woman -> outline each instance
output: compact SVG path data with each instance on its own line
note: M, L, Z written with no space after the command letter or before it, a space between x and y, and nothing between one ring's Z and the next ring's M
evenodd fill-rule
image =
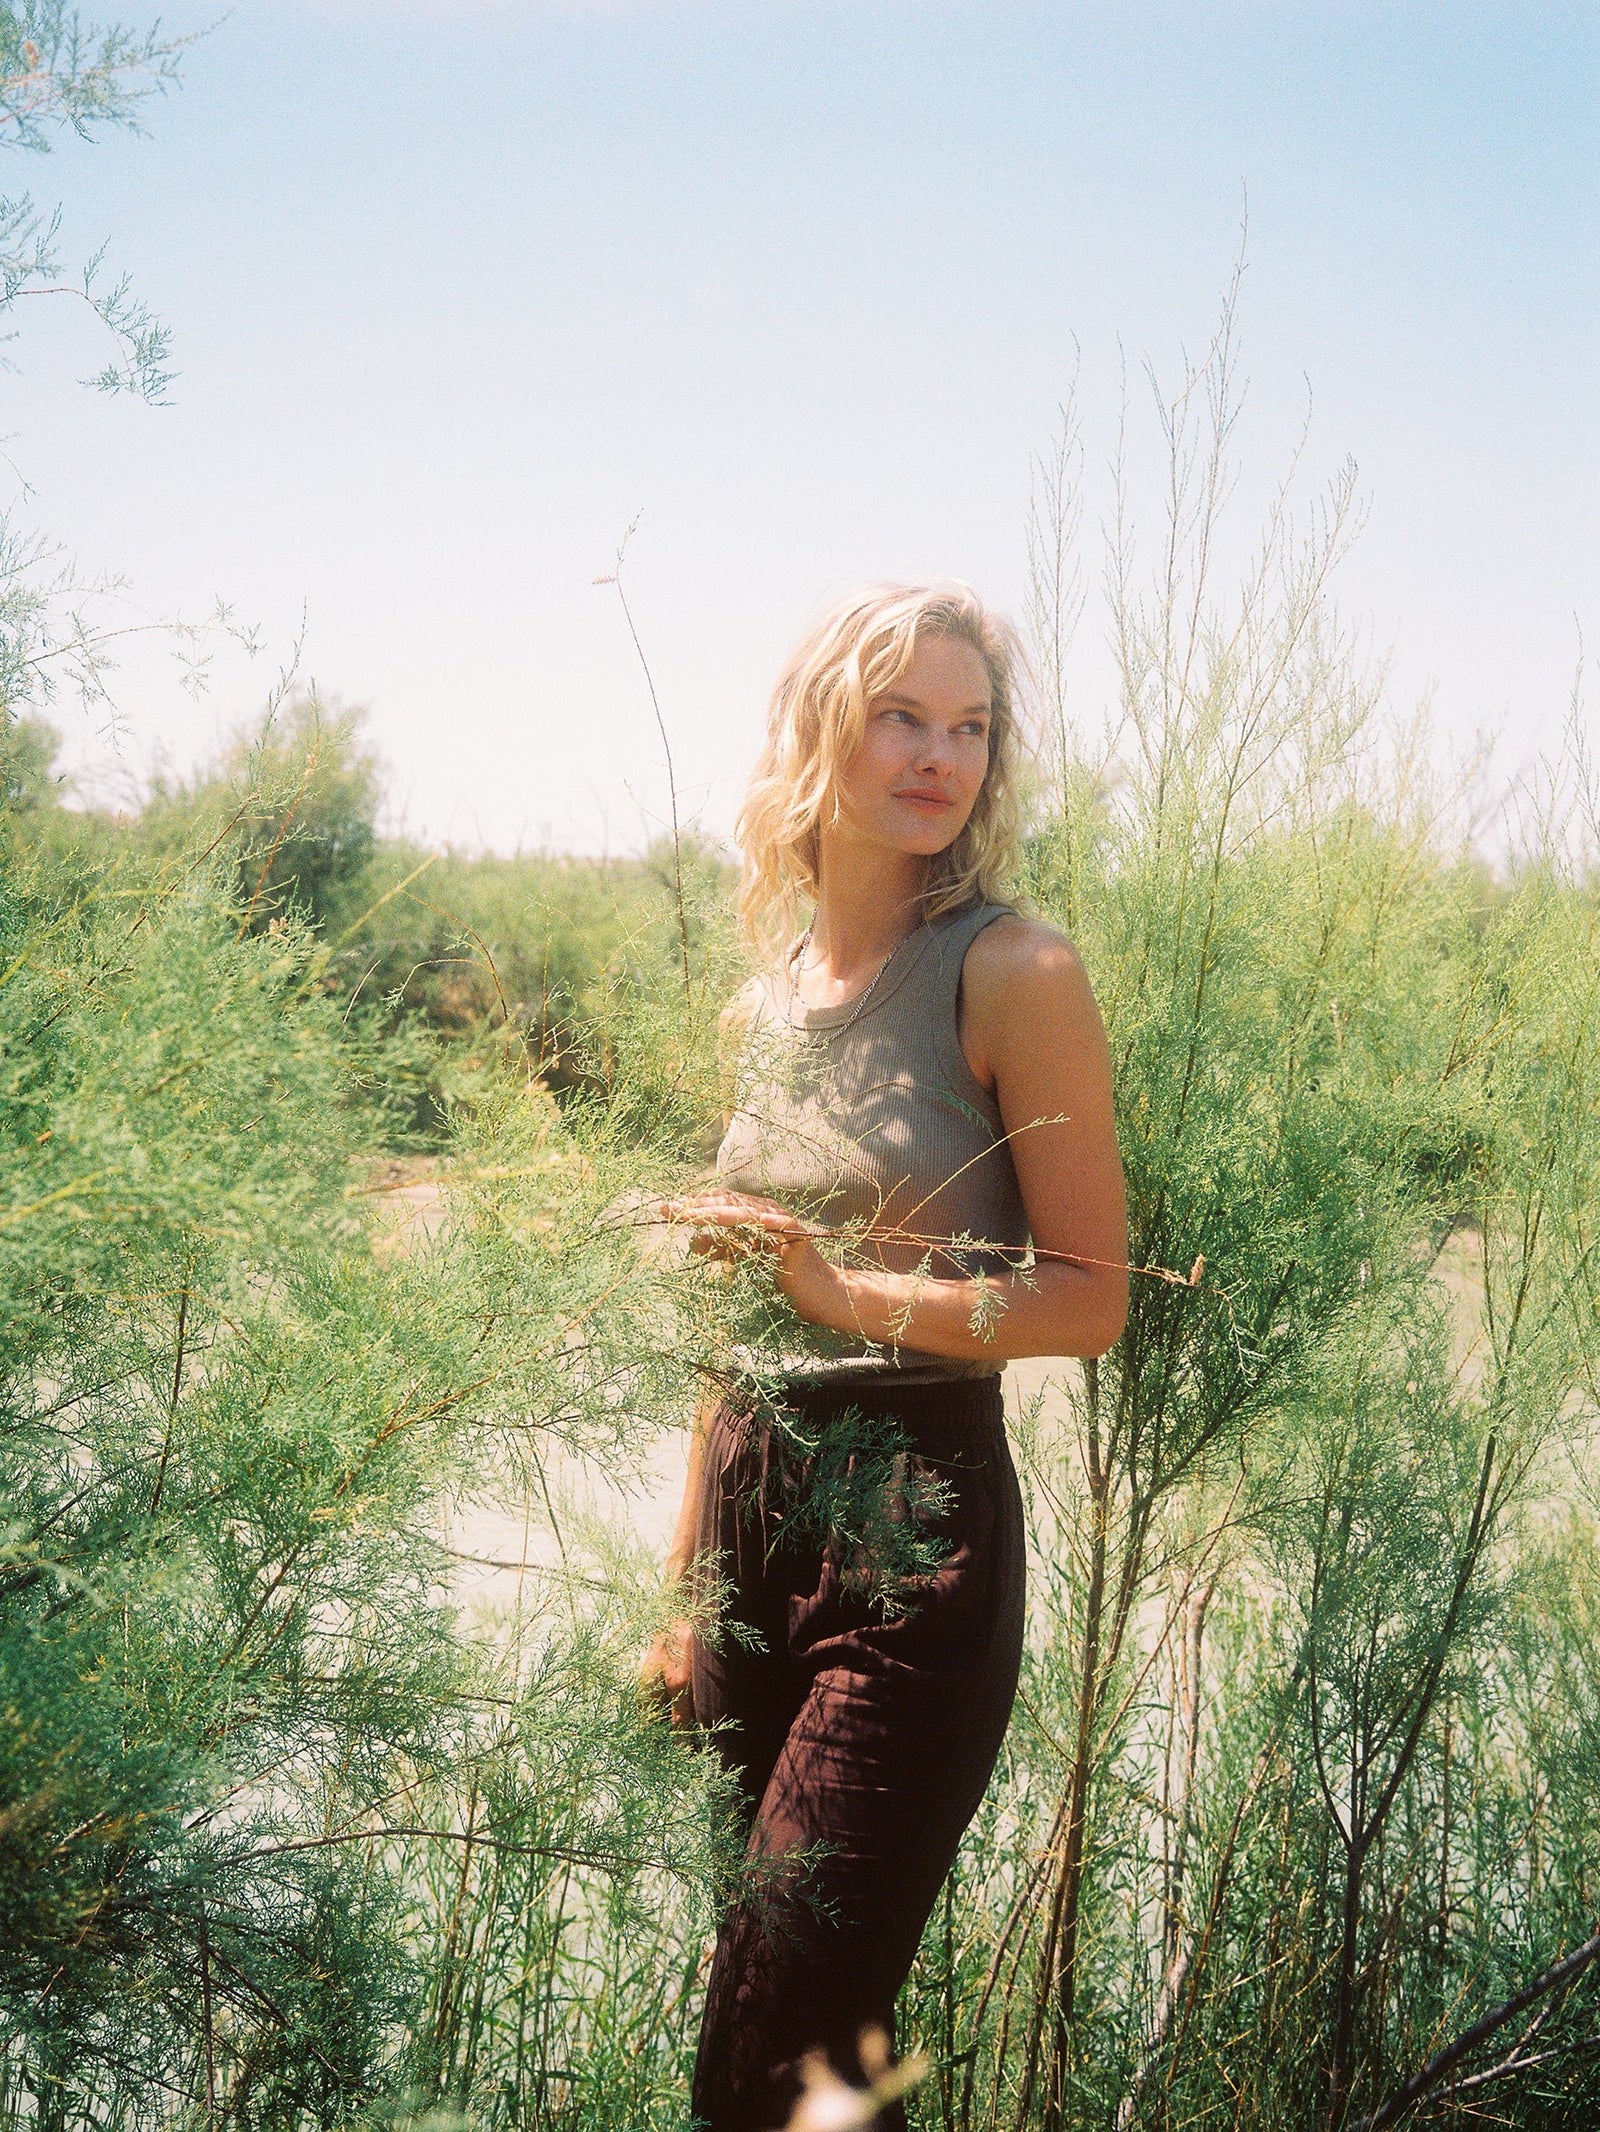
M963 585L870 587L841 601L811 629L776 687L766 747L740 816L744 917L758 938L812 910L809 926L740 1002L745 1049L739 1104L718 1158L719 1187L666 1209L714 1256L762 1249L799 1324L775 1414L753 1397L729 1397L698 1429L670 1567L713 1566L728 1580L728 1616L747 1633L660 1639L645 1673L716 1734L749 1802L751 1856L770 1865L760 1895L730 1908L717 1941L696 2068L693 2111L714 2132L764 2132L787 2121L803 2052L819 2047L842 2076L859 2084L862 2027L892 2030L894 2003L957 1847L990 1779L1014 1701L1023 1631L1022 1505L1004 1434L999 1370L1015 1357L1100 1355L1120 1336L1127 1305L1125 1210L1104 1032L1081 964L1063 937L994 900L1016 845L1020 751L1015 640ZM944 1553L903 1612L876 1604L834 1542L793 1513L806 1474L782 1448L857 1417L894 1426L910 1452L902 1514L919 1520ZM928 1511L928 1480L943 1482L943 1508Z

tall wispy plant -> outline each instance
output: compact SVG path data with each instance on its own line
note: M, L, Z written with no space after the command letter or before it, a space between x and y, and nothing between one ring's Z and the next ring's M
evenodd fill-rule
M926 1977L958 2076L928 2087L920 2108L940 2124L1345 2123L1384 2105L1513 1970L1535 1975L1578 1931L1577 1878L1533 1917L1464 1920L1458 1891L1504 1871L1463 1835L1463 1732L1482 1725L1481 1668L1516 1610L1553 1465L1586 1442L1597 1338L1588 1216L1595 1186L1595 896L1573 841L1534 832L1512 879L1497 882L1468 851L1408 735L1391 733L1332 601L1336 567L1360 520L1350 468L1305 507L1286 481L1249 549L1233 542L1237 286L1206 359L1154 400L1164 468L1162 521L1148 553L1138 546L1129 454L1114 469L1105 572L1119 692L1103 724L1072 702L1069 647L1081 593L1079 468L1072 410L1039 479L1033 540L1039 665L1058 746L1054 791L1031 847L1031 893L1080 942L1110 1027L1138 1266L1124 1341L1063 1386L1066 1420L1033 1440L1034 1636L1009 1769ZM1540 1755L1540 1737L1505 1723L1474 1782L1512 1787Z

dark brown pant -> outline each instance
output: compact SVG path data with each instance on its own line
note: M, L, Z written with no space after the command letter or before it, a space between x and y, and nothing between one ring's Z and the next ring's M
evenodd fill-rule
M894 2005L964 1831L981 1802L1005 1733L1018 1681L1025 1600L1022 1502L1004 1431L999 1379L796 1396L793 1410L808 1428L847 1407L894 1419L918 1464L948 1485L949 1510L924 1524L945 1546L943 1564L897 1619L843 1578L839 1542L795 1529L794 1501L809 1479L771 1424L725 1406L710 1423L699 1512L699 1559L717 1564L731 1587L726 1619L761 1638L759 1650L724 1631L715 1650L698 1641L692 1658L696 1716L703 1725L728 1721L718 1745L740 1778L751 1816L749 1855L764 1865L761 1892L730 1907L718 1936L695 2069L693 2115L713 2132L766 2132L785 2124L797 2092L801 2054L820 2047L843 2077L859 2082L858 2034L869 2023L894 2036ZM813 1863L787 1870L772 1861L816 1845ZM905 2125L897 2105L880 2123Z

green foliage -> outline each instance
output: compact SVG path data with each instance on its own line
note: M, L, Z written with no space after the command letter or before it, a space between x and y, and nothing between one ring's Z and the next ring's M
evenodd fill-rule
M522 1933L560 1874L569 1916L595 1903L620 1926L650 1875L708 1886L719 1870L709 1770L635 1710L629 1679L650 1600L634 1574L606 1617L562 1584L520 1616L515 1640L473 1629L451 1601L450 1503L534 1481L551 1456L620 1458L684 1405L694 1368L677 1347L679 1269L641 1254L641 1225L622 1198L642 1158L561 1115L536 1082L507 1078L463 1125L445 1229L397 1253L363 1215L369 1057L342 1026L314 937L283 918L257 932L227 866L214 858L157 894L126 889L116 868L65 885L21 844L13 846L0 905L0 1314L5 1325L0 1447L8 1515L0 1557L0 1980L16 2081L60 2112L145 2111L163 2091L209 2092L238 2123L327 2122L416 2077L450 2092L465 2079L445 2000L460 1987L445 1892L480 1845Z
M391 1014L415 1014L448 1036L472 1036L496 1026L525 1037L555 1085L606 1075L607 1026L622 1018L639 992L669 982L679 951L673 883L659 852L642 860L594 861L532 855L512 858L426 852L399 841L380 845L362 887L363 906L344 917L336 968L364 1000L384 1003ZM691 952L697 972L725 930L726 863L712 847L695 847L684 854Z
M362 746L360 713L325 708L315 696L299 696L273 707L255 730L237 739L216 764L189 781L158 776L138 817L134 835L138 846L156 859L183 864L197 850L215 850L226 859L251 928L260 930L288 909L325 930L357 914L373 860L380 795L379 765Z
M680 868L659 848L636 860L606 861L428 851L377 832L383 794L381 766L365 744L362 714L302 696L275 705L214 762L188 778L158 774L134 813L66 810L49 772L55 736L37 719L14 724L0 765L32 848L89 872L112 863L159 891L206 853L224 872L250 931L265 931L287 915L316 928L327 951L317 976L354 1027L380 1034L390 1142L441 1147L450 1115L503 1060L530 1052L544 1081L564 1095L603 1095L613 1110L670 1103L677 1133L701 1144L718 1101L698 1069L686 1076L675 1034L663 1052L649 998L664 985L683 986L682 949L687 942L694 987L724 984L732 967L726 857L710 844L686 842ZM681 873L686 919L679 927L676 896Z
M1337 488L1306 540L1276 517L1233 613L1208 595L1231 414L1228 336L1166 409L1173 514L1163 573L1145 595L1120 549L1109 571L1124 685L1105 745L1060 716L1057 793L1030 853L1033 896L1081 945L1111 1032L1137 1273L1128 1331L1113 1354L1067 1382L1027 1436L1036 1551L1024 1704L992 1802L927 1946L913 2007L946 2054L919 2106L928 2126L1356 2126L1438 2051L1593 1932L1597 1765L1583 1763L1589 1636L1600 1576L1591 1512L1572 1512L1574 1484L1592 1500L1598 1314L1591 1213L1600 1191L1600 905L1571 810L1548 807L1510 878L1492 887L1440 834L1438 806L1375 742L1370 701L1333 637L1322 587L1343 538L1349 492ZM1468 2050L1461 2068L1517 2123L1582 2123L1594 2109L1595 1981L1589 1970ZM1054 567L1075 500L1058 486L1034 552ZM1041 584L1045 674L1062 672L1050 623L1070 569ZM1405 2106L1455 2123L1458 2100L1441 2076ZM1551 1532L1561 1532L1562 1598L1550 1588Z
M32 814L53 804L60 784L52 773L59 742L58 734L43 719L19 717L0 726L0 798L10 815Z
M0 6L0 149L47 151L56 128L66 127L85 139L110 126L136 130L140 106L175 81L186 40L114 25L89 25L63 0L5 0ZM97 618L97 596L105 588L83 583L67 557L15 509L0 510L0 719L7 723L69 683L87 700L105 700L105 676L117 630ZM103 364L85 383L105 393L131 391L153 403L161 401L171 380L169 334L134 292L127 278L107 278L103 246L73 272L65 266L59 242L60 211L40 209L28 193L0 193L0 334L14 341L22 299L42 293L75 295L93 316L107 352ZM193 642L195 629L175 624L171 633L179 647Z
M137 129L141 105L176 81L182 53L192 38L164 38L158 26L142 32L122 25L90 25L64 0L10 0L0 10L0 139L11 149L46 152L55 129L66 128L86 140L105 128ZM0 196L0 315L12 312L21 297L43 291L75 293L99 321L112 351L102 369L87 382L104 392L130 391L158 403L170 382L168 332L133 294L127 277L107 282L102 248L74 276L65 274L57 241L60 213L39 210L28 194ZM29 542L0 546L0 619L9 622L23 614L29 593L44 598L44 588L13 576L13 564L42 558ZM6 702L40 681L37 665L29 673L6 661L0 667ZM72 631L78 641L57 646L82 658L91 649L81 630Z
M50 127L65 126L86 139L99 127L136 125L140 104L176 81L178 57L189 40L163 37L158 26L142 32L120 25L86 25L78 11L61 0L13 0L0 15L0 121L11 127L10 144L37 151L47 147Z

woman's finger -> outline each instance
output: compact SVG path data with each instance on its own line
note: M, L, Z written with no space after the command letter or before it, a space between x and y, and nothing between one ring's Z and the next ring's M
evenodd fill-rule
M690 1228L689 1250L693 1256L729 1263L754 1256L781 1255L790 1245L807 1240L810 1232L793 1213L773 1202L746 1195L708 1192L685 1199L661 1202L662 1217Z
M753 1235L783 1227L785 1223L770 1216L739 1207L696 1206L682 1217L684 1225L704 1230L713 1229L724 1232L742 1232Z
M793 1223L795 1216L774 1202L748 1195L708 1192L686 1198L662 1201L659 1210L662 1219L688 1222L709 1221L730 1224L758 1222L764 1225Z

